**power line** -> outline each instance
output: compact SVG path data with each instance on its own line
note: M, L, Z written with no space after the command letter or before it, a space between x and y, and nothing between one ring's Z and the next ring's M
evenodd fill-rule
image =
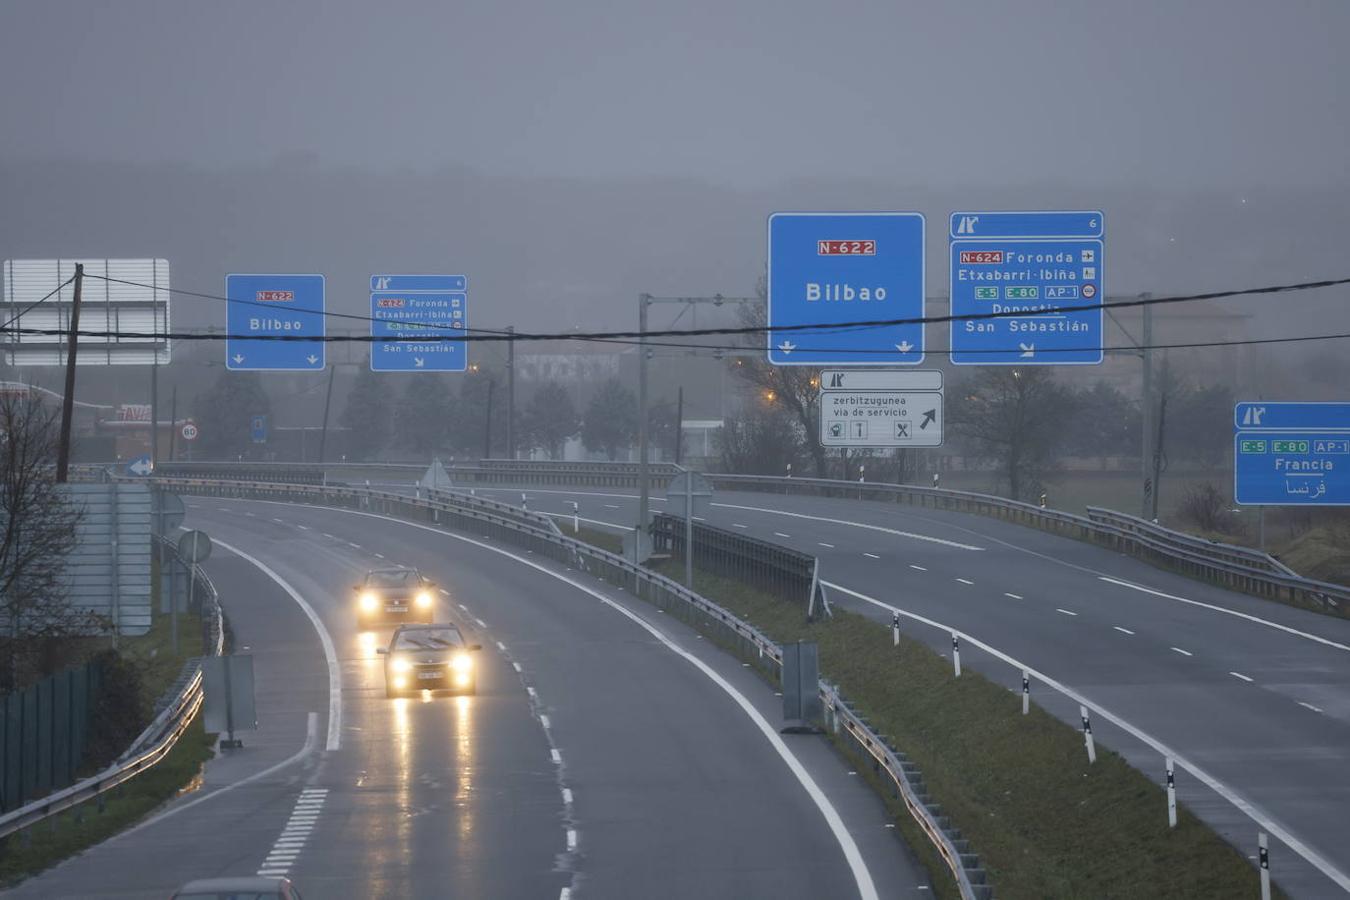
M14 322L18 320L27 313L56 294L65 287L73 282L74 277L73 275L43 297L26 307L0 326L0 332L5 331Z

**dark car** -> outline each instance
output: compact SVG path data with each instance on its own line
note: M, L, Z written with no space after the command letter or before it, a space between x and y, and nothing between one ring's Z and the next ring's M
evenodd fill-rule
M195 880L179 888L173 895L172 900L301 900L301 896L291 881L284 877L245 876Z
M395 630L388 648L379 648L378 652L385 656L386 695L392 697L423 690L448 690L471 695L476 692L476 674L475 651L482 649L480 644L467 642L457 625L439 623L401 626Z
M358 624L362 627L374 622L433 622L435 618L435 584L421 575L417 569L406 567L391 567L369 570L360 583L354 586Z

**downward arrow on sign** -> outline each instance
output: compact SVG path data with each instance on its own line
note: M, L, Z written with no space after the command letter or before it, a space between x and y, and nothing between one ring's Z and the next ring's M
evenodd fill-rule
M245 358L242 354L236 354L233 358L233 362L237 365L242 364Z
M913 345L907 340L895 345L898 350L903 353L908 353L913 349Z
M1034 343L1028 344L1019 342L1019 348L1021 349L1020 358L1030 358L1034 357L1035 348Z
M797 346L786 340L777 348L786 354L790 354Z

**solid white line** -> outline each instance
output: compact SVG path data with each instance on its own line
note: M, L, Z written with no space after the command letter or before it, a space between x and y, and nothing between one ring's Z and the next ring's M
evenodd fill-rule
M1350 645L1337 642L1256 616L1219 606L1166 593L1114 578L1099 575L1099 580L1156 596L1192 605L1233 616L1338 649L1350 652Z
M834 549L835 545L830 543L822 542L817 542L819 546L826 547L824 548Z
M595 598L652 635L672 652L687 661L732 698L784 762L822 815L845 856L862 900L879 900L879 896L862 854L830 799L785 743L777 730L744 695L700 658L680 646L657 627L594 587L506 549L472 538L418 523L408 522L378 514L353 510L340 510L353 515L364 516L423 530L504 556L560 581Z
M1299 705L1317 713L1321 713L1324 711L1322 709L1305 702L1301 701L1297 701Z
M875 559L880 559L881 557L876 554L868 552L864 552L863 555L870 558Z
M1004 596L1012 599L1019 600L1025 599L1021 595L1005 592Z
M774 535L779 537L786 538L790 538L792 535L780 532L774 532Z
M1174 646L1169 649L1185 656L1189 657L1193 656L1193 653L1183 649Z
M985 549L981 547L882 526L839 519L765 508L713 502L711 506L758 512L795 518L850 526L894 535L961 549L976 551Z
M1250 683L1254 681L1252 678L1241 673L1234 671L1230 671L1229 674L1246 682Z
M317 742L317 713L310 711L307 715L307 731L305 743L299 751L288 758L264 770L173 807L109 838L109 842L119 839L220 795L269 776L301 760L313 751Z
M909 568L919 571L928 571L925 567L915 564L909 564Z
M561 758L560 751L556 748L552 748L550 751L551 758L553 763L557 764L561 764L562 760Z
M974 581L959 577L955 579L961 583L968 585L973 585Z
M900 609L838 584L822 580L823 586L949 633L955 632L964 640L1008 664L1019 668L1078 703L1088 707L1099 717L1108 721L1165 756L1170 756L1176 765L1187 771L1315 867L1345 891L1350 892L1350 877L1275 821L1262 809L1166 745L1071 688L980 640L929 618Z
M1116 630L1127 635L1134 635L1135 632L1120 626L1113 626L1114 630Z
M546 730L550 728L550 721L548 716L541 714L539 717L541 725Z
M215 537L214 542L221 547L251 563L276 583L301 607L317 631L327 662L329 681L329 711L326 750L332 753L340 748L342 717L342 704L341 671L332 638L314 608L284 579L269 567L253 556Z
M1076 616L1079 615L1075 612L1061 608L1056 608L1056 611L1069 616Z

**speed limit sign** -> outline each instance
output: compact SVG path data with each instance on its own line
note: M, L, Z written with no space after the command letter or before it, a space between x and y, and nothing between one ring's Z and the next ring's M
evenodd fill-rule
M194 441L198 436L198 429L195 423L189 421L183 424L181 431L182 438L187 441Z

